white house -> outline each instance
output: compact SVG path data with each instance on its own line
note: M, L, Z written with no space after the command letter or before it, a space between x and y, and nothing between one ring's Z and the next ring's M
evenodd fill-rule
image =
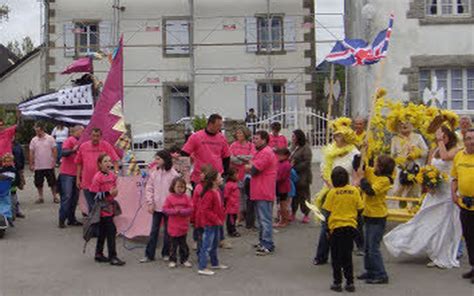
M379 63L371 66L352 68L349 72L349 87L353 114L367 114L369 100L373 93L375 87L386 87L390 97L406 100L414 100L421 99L425 88L431 89L436 82L438 89L444 88L446 100L445 107L452 109L461 114L474 115L474 0L399 0L395 1L377 0L369 0L359 1L345 0L345 18L346 36L350 38L363 38L371 40L381 30L386 28L390 13L394 13L395 19L388 54L383 66Z
M315 65L314 32L313 20L314 2L306 0L159 0L122 0L106 1L84 0L51 0L47 9L48 31L48 55L46 68L50 89L57 89L69 84L70 80L80 75L63 76L59 73L76 58L100 51L107 53L112 51L121 33L124 37L125 116L133 135L161 131L164 122L174 122L184 117L217 112L228 118L243 119L248 108L255 108L260 116L276 112L286 106L296 108L305 106L306 101L312 98L310 69ZM95 74L103 81L109 67L108 60L94 60Z

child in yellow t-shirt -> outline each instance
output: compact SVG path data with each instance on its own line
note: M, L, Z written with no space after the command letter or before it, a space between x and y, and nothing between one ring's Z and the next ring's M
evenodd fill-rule
M353 282L353 266L352 259L353 241L357 232L357 219L363 208L363 203L360 194L359 189L353 186L349 185L349 173L343 168L338 166L333 169L331 176L331 180L334 187L328 193L322 208L328 212L326 219L328 222L329 236L333 273L333 283L330 290L342 292L342 272L346 280L346 284L345 289L350 292L354 292L355 288Z
M386 196L393 184L393 172L395 168L395 161L390 157L386 155L382 155L377 158L375 168L369 167L365 170L364 177L360 181L360 187L363 192L364 204L364 210L362 214L364 218L365 238L365 255L364 262L365 272L361 275L357 279L365 280L368 284L388 284L388 276L384 266L382 255L380 251L380 246L385 230L387 214Z

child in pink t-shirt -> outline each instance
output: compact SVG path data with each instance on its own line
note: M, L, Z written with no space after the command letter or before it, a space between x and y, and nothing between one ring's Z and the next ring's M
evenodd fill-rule
M228 171L228 177L224 189L225 212L226 214L226 226L228 235L232 237L240 237L240 233L236 230L236 224L240 206L240 190L237 183L238 179L238 171L234 168L230 168Z
M290 179L291 171L292 167L289 161L290 152L287 148L283 148L276 151L278 158L278 168L277 173L276 188L277 202L279 206L278 215L278 223L273 226L277 227L286 227L289 222L289 201L288 194L291 189Z
M101 263L109 262L111 265L120 266L126 263L117 257L115 238L117 233L113 218L115 214L114 198L118 195L117 186L117 177L110 169L112 166L112 162L110 157L106 153L99 155L97 162L99 170L93 177L92 182L89 188L90 192L96 196L96 205L101 205L99 228L99 235L97 241L95 256L95 261ZM104 243L107 239L108 257L103 256Z
M189 255L189 249L187 245L186 238L189 227L190 218L193 213L193 208L191 198L186 193L186 181L182 177L178 177L173 180L169 189L170 195L167 197L162 210L168 215L168 232L170 239L170 260L169 267L172 268L176 267L177 263L177 253L179 247L180 261L185 267L192 267L192 264L188 261Z
M281 130L281 124L278 122L273 122L271 125L271 132L269 136L269 140L268 145L271 148L276 152L277 149L286 148L288 148L288 142L285 136L280 134L279 134Z

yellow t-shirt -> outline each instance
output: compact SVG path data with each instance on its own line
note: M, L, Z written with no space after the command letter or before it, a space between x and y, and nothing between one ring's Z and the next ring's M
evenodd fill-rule
M360 134L355 133L355 139L356 137L355 144L356 146L359 150L364 142L366 136L366 132L364 131Z
M389 178L385 176L376 176L372 167L368 167L366 171L365 176L375 193L375 196L370 196L364 193L363 195L364 201L364 207L363 216L373 218L385 218L388 214L386 202L386 198L387 192L392 188L392 184Z
M330 212L328 224L329 229L332 233L334 229L342 227L350 227L357 228L357 222L358 210L363 210L363 203L358 188L350 185L331 189L328 193L322 208Z
M474 154L467 154L464 150L457 153L453 161L451 172L452 177L458 180L458 191L461 197L458 201L458 205L463 208L474 212L474 207L468 208L462 201L462 196L474 197ZM474 205L474 199L473 202Z

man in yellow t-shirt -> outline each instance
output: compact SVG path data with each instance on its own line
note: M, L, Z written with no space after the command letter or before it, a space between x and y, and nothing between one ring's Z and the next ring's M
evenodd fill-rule
M328 193L322 208L327 212L328 225L330 236L329 241L330 245L333 273L333 283L330 289L338 292L342 291L342 272L346 280L346 284L345 289L350 292L354 292L355 288L353 282L353 270L352 257L353 241L357 232L357 217L362 212L363 204L359 191L356 187L349 185L349 173L342 167L338 166L333 169L331 176L331 181L334 187Z
M367 120L365 118L361 117L356 117L353 122L354 130L356 138L355 144L359 151L364 143L366 135L366 130L365 132Z
M460 215L460 219L468 253L469 261L472 270L462 275L465 279L471 279L471 283L474 283L474 128L467 131L464 137L464 143L465 149L457 153L454 159L451 174L453 178L451 185L451 193L453 201L461 208Z

